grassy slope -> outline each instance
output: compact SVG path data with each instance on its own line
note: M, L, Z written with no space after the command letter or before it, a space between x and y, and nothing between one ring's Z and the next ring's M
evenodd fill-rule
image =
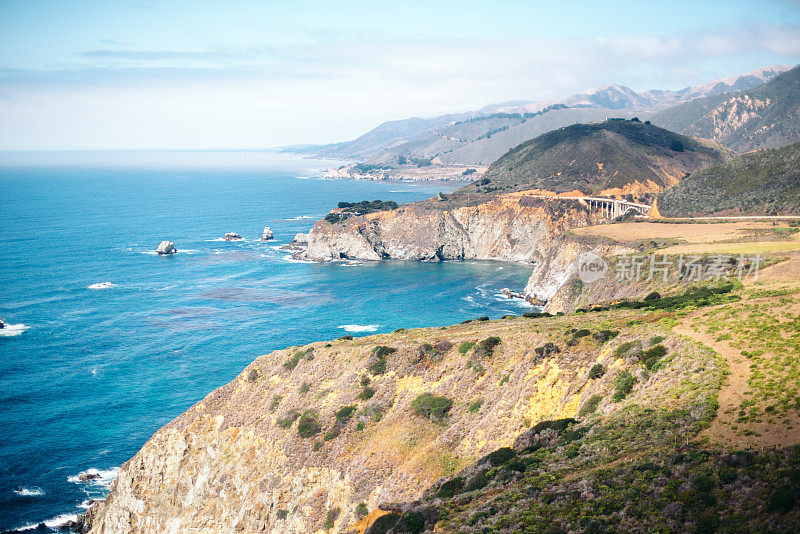
M708 215L767 215L800 213L800 142L784 147L740 156L729 162L699 171L658 196L658 207L661 214L667 217L678 217Z
M769 82L755 89L732 94L716 95L695 100L654 114L651 119L654 123L674 131L714 140L726 146L742 151L782 146L800 137L800 66L778 76Z
M418 505L385 507L393 512L379 521L369 532L385 532L384 526L398 520L397 531L414 532L421 521L438 532L750 532L754 531L795 532L800 522L800 363L796 319L800 303L799 257L767 269L761 280L702 304L698 300L681 309L617 310L539 319L537 325L549 333L554 344L564 349L575 335L564 327L595 329L601 325L622 330L620 335L599 351L606 385L585 396L577 421L563 429L531 431L533 438L515 445L516 450L485 457L452 477L443 478L431 487ZM620 347L641 341L643 350L660 343L668 352L654 365L645 365L636 345L624 353ZM627 369L637 380L631 392L619 403L612 398L620 377ZM706 342L716 349L688 344L689 340ZM779 447L764 450L763 445Z

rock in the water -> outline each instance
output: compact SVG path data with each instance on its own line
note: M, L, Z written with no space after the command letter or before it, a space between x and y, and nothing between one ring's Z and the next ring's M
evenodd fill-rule
M0 318L0 329L2 329L6 326L5 325L4 321Z
M168 255L177 253L177 249L175 247L173 242L164 240L158 246L156 250L157 254L162 255Z
M81 473L78 477L78 481L84 482L100 478L100 474L96 473Z
M223 239L226 241L233 241L242 240L242 236L240 234L232 232L231 232L224 234Z
M266 241L274 239L274 236L272 231L270 227L266 226L268 227L265 227L261 236L261 241Z

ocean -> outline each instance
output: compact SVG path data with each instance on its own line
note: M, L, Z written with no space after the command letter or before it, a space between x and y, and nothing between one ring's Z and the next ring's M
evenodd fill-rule
M450 191L455 185L324 180L321 170L336 163L305 159L264 151L184 152L0 153L0 316L7 324L0 337L0 530L34 528L44 521L47 531L84 510L89 500L103 497L117 470L159 428L217 387L227 383L257 356L275 349L343 336L388 332L401 327L442 326L485 315L492 317L526 312L528 304L501 296L502 288L522 289L531 271L531 266L494 262L402 263L308 263L295 261L280 246L289 243L297 232L306 232L338 202L379 199L407 202ZM164 239L174 241L179 254L168 257L156 256L153 250ZM271 226L276 240L263 243L258 239L264 226ZM239 232L245 239L233 243L220 240L226 232ZM98 475L90 481L80 481L79 474Z

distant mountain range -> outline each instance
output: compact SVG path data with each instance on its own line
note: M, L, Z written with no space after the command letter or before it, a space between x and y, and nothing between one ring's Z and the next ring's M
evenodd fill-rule
M768 82L754 89L734 93L712 94L656 113L650 118L654 123L674 131L687 135L711 139L740 152L781 146L800 138L800 67L796 67L777 76Z
M697 99L724 99L729 93L755 88L789 70L792 66L773 66L763 68L738 76L713 80L704 84L685 88L679 91L651 90L639 93L626 86L611 84L600 86L556 101L540 102L514 102L487 106L477 111L445 115L426 119L414 118L387 122L354 140L330 145L316 145L286 148L295 151L329 157L350 158L385 165L440 163L458 165L489 165L512 148L539 135L571 124L602 121L611 117L630 118L636 115L644 116ZM667 121L666 115L658 120Z

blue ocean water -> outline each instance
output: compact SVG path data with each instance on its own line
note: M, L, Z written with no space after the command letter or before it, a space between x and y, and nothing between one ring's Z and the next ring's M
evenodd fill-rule
M321 170L332 163L261 152L0 153L0 315L9 326L0 337L0 530L33 526L46 520L51 527L81 511L87 500L103 496L116 468L136 453L153 432L214 389L233 379L254 357L278 348L351 334L362 335L405 327L445 325L482 315L497 316L525 311L526 304L497 295L503 287L522 289L531 267L493 262L321 264L293 262L280 246L308 229L340 200L384 199L405 202L428 197L451 186L318 179ZM173 240L180 252L171 258L154 255L155 246L163 239ZM264 226L271 226L277 240L262 244L258 239ZM230 231L241 233L245 241L223 242L219 237ZM90 471L101 478L80 483L77 475Z

